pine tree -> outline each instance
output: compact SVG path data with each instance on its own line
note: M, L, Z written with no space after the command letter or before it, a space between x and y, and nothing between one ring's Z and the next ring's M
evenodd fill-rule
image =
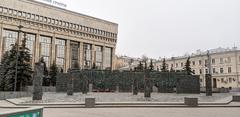
M162 71L163 72L167 72L168 70L167 71L167 66L165 58L164 57L162 64L161 72Z
M147 61L144 61L145 65L144 70L147 70L148 68Z
M6 87L5 91L14 91L15 80L16 70L16 64L17 58L16 53L17 55L17 49L18 45L16 44L12 44L11 46L13 47L9 50L9 54L7 58L7 61L4 61L8 63L5 69L6 69L6 75L5 73L6 77L5 75L6 80L5 80L6 85L5 89ZM19 86L16 87L19 89ZM18 60L19 62L19 59ZM18 72L19 74L19 71Z
M149 69L150 67L150 71L153 71L154 69L153 62L151 58Z
M192 75L193 71L192 71L190 66L191 62L190 63L190 58L189 56L185 64L184 70L188 75Z
M137 69L137 70L142 71L143 69L143 65L141 61L140 61L138 66Z
M31 62L31 58L30 51L26 46L26 40L27 42L26 33L22 41L22 43L19 49L19 55L18 59L19 57L18 64L18 75L17 79L18 83L20 86L20 90L22 90L22 88L30 84L32 84L32 74L33 72Z
M54 61L50 68L50 73L49 73L51 81L51 85L54 86L56 86L56 79L58 71L58 68L55 62Z
M7 91L7 79L6 78L7 68L9 64L9 58L8 60L9 54L9 53L7 50L3 55L1 60L0 75L0 91Z

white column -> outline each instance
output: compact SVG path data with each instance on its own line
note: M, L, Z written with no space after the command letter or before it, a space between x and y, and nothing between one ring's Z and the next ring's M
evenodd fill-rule
M66 51L65 57L66 55L65 60L65 72L67 72L67 71L70 67L70 40L67 40L66 45L66 50L65 53Z
M4 44L2 43L4 42L3 39L3 33L2 22L0 25L0 62L2 58Z
M84 52L83 48L83 44L84 43L80 42L79 47L79 53L78 51L79 55L79 64L82 69L84 66L83 61L84 57L83 59L84 54L83 50Z
M34 57L35 63L39 62L40 58L40 48L41 50L40 45L40 36L39 32L36 36L35 45L35 53L34 51L35 55L35 59Z

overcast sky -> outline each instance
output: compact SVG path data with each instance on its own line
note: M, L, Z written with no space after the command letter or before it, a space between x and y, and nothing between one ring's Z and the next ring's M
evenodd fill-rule
M119 25L119 30L117 48L116 53L119 55L126 55L134 57L140 57L144 54L150 57L156 58L161 57L167 57L183 55L187 52L190 53L194 52L198 49L205 50L220 47L233 47L235 43L236 47L240 47L240 0L56 0L68 4L67 9L75 11L103 19L118 23Z

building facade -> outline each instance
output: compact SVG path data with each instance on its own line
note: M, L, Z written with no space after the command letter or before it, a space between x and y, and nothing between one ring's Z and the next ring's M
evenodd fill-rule
M56 61L57 66L61 68L65 71L69 68L78 63L80 67L85 69L90 68L95 65L99 69L114 69L114 61L115 51L117 40L118 28L118 24L107 21L71 11L35 1L33 0L1 0L0 5L0 58L2 57L3 53L11 49L11 45L17 42L21 43L21 41L25 35L27 39L27 46L30 50L32 58L32 64L37 63L42 56L48 67Z
M221 48L210 50L210 55L209 53L211 60L210 65L212 70L210 70L212 75L212 80L213 88L223 88L221 87L228 88L240 88L240 79L239 75L240 71L240 50L239 50L235 47L231 49L228 49ZM205 87L205 74L209 73L209 70L207 65L208 63L208 59L207 52L205 52L197 51L197 52L191 55L191 60L190 58L191 63L191 67L195 75L200 75L200 82L202 87ZM179 71L183 70L185 64L188 57L189 56L185 56L181 57L173 57L169 59L165 59L169 70L172 68L174 70ZM162 61L158 61L160 62L155 63L155 69L160 69L162 64Z

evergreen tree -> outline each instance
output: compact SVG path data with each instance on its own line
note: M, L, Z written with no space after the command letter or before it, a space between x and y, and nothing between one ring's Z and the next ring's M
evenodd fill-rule
M153 71L154 69L153 63L151 58L149 69L150 67L150 71Z
M190 66L191 62L190 63L190 58L189 56L185 64L184 70L188 75L192 75L193 71L192 71Z
M137 69L140 71L144 70L143 69L143 65L141 61L140 61Z
M21 92L23 90L22 88L30 84L32 84L32 74L33 72L31 62L31 58L30 51L26 46L26 40L27 42L26 33L23 38L22 43L19 49L19 55L18 59L19 57L18 66L18 75L17 79L19 86L20 84L20 88Z
M161 72L162 71L163 72L167 72L168 70L167 71L167 66L165 58L164 57L162 64Z
M29 50L26 46L26 35L25 35L22 41L22 43L20 47L17 43L13 45L12 46L11 50L8 52L8 56L6 61L4 62L7 62L6 71L6 79L7 89L8 91L12 91L14 90L16 71L16 67L17 69L16 88L17 91L24 90L22 89L30 83L31 83L32 79L32 72L33 74L31 63L31 56Z
M144 70L147 70L148 68L147 61L144 61L145 65Z
M7 68L9 64L9 58L8 60L9 54L9 53L7 50L3 55L1 60L0 75L0 91L7 91L7 79L6 78Z
M55 62L54 61L50 68L50 73L49 73L51 81L50 79L51 82L51 85L54 86L56 86L56 79L58 71L58 68Z

